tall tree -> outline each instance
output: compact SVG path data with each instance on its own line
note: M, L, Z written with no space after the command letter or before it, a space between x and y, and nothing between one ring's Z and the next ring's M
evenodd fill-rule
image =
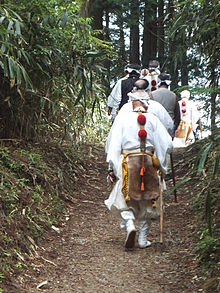
M181 42L181 52L182 50L181 59L181 85L183 86L188 85L188 66L187 49L187 43L186 34L184 30L182 35Z
M103 29L103 24L104 6L104 1L100 0L95 0L91 1L91 0L89 2L89 7L88 9L89 13L89 17L91 17L93 18L92 23L92 27L94 30L98 30L102 31ZM101 32L98 36L99 38L103 38L102 34Z
M163 68L163 64L165 60L165 40L164 23L164 0L158 0L158 32L157 36L158 46L158 60L162 68Z
M145 0L144 3L144 25L143 34L142 55L142 63L144 67L148 67L149 63L149 61L156 58L157 54L157 1L153 1Z
M126 51L125 48L125 44L124 27L124 23L123 10L124 6L122 5L121 5L118 10L117 15L118 24L119 28L119 62L121 70L122 73L124 65L127 63Z
M130 4L130 12L131 16L130 25L130 62L140 64L140 47L139 42L140 44L139 35L139 0L132 0Z
M168 40L169 44L168 53L168 62L169 72L171 75L172 80L171 89L173 89L177 88L178 84L178 64L176 50L177 46L176 41L179 39L177 38L178 34L176 32L172 38L171 35L169 35ZM169 0L168 3L168 13L169 17L168 24L171 25L174 17L175 15L175 9L174 2L173 0Z
M182 60L184 60L184 55L187 49L192 49L191 52L193 58L196 62L193 63L193 72L198 75L198 84L201 84L203 89L206 93L205 97L206 113L210 113L211 123L211 129L213 134L217 128L216 119L219 109L217 102L217 100L219 93L219 67L220 63L219 59L220 43L220 31L219 10L219 0L205 1L193 1L188 0L178 3L178 8L172 16L173 20L173 26L170 33L175 36L177 35L182 36L182 43L186 44L184 37L187 36L187 43L188 47L185 47L185 52L181 52L183 56ZM204 89L204 80L206 80L206 86ZM200 81L200 76L204 77L202 81ZM169 57L170 61L172 61L171 56ZM173 55L174 53L174 47L173 49Z

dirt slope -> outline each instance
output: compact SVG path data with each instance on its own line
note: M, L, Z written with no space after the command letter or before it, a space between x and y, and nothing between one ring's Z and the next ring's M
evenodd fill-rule
M199 271L194 248L195 243L194 234L194 222L191 208L192 188L189 184L178 190L178 203L174 203L173 195L166 198L165 230L163 246L159 242L159 221L154 221L148 238L153 242L152 247L142 250L137 247L132 251L124 251L125 230L119 228L120 219L117 214L110 213L105 207L103 202L109 195L106 184L106 167L103 149L94 148L91 156L88 160L86 173L80 179L72 192L73 200L67 204L67 212L59 226L60 233L52 230L46 242L43 242L37 250L37 256L33 256L27 263L27 268L16 281L16 285L2 292L13 293L25 292L32 293L38 292L69 293L131 293L135 292L146 293L193 292L197 293L202 291L199 286L200 281ZM177 179L182 177L186 170L182 170L180 162L184 155L183 153L174 154L174 160L177 170ZM45 281L46 284L37 289L38 284Z

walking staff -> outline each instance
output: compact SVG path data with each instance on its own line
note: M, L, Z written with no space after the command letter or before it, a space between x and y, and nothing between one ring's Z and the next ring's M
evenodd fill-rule
M173 157L171 152L170 157L171 167L172 173L172 177L173 185L175 189L174 190L174 195L175 201L177 204L177 194L175 186L176 187L175 175L173 161Z

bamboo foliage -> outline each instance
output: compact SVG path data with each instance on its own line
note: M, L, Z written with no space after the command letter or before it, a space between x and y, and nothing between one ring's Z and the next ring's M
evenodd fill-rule
M205 217L208 230L210 236L213 236L212 229L212 221L213 209L212 211L213 200L212 191L215 183L214 183L216 178L217 178L219 171L219 164L220 156L219 147L218 149L220 137L219 135L212 141L210 141L204 144L197 158L197 160L194 167L197 168L197 176L201 176L202 172L204 172L204 168L213 170L211 171L209 176L205 175L207 176L206 183L206 187L205 208Z
M29 55L23 47L24 40L21 33L21 29L23 21L20 16L6 5L0 5L0 23L1 27L0 32L0 40L1 44L0 55L0 65L5 77L7 77L10 81L10 88L14 87L15 85L19 87L21 85L22 79L25 83L26 87L31 87L31 82L29 76L22 63L22 59L26 61L30 65Z
M85 111L98 105L102 96L102 90L104 82L104 74L105 70L102 65L103 56L110 55L109 45L95 37L91 28L89 19L83 19L79 17L79 5L68 2L62 5L51 0L47 2L31 0L29 2L23 1L10 0L6 5L0 5L0 20L1 24L0 35L1 46L0 55L0 72L4 81L2 89L0 102L2 110L0 114L3 123L0 132L0 137L6 138L20 136L31 139L45 132L61 132L65 129L71 130L71 125L75 124L75 115L79 116L83 124Z

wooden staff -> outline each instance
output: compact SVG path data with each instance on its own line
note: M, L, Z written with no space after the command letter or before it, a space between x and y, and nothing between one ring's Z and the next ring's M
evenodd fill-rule
M170 156L171 166L172 174L173 186L175 187L176 186L175 175L173 161L173 157L171 152ZM174 195L175 201L177 204L177 193L175 188L174 190Z
M199 119L199 123L200 131L200 137L202 140L202 126L201 119Z
M164 220L163 205L163 178L161 175L160 191L160 243L163 243L163 224Z

